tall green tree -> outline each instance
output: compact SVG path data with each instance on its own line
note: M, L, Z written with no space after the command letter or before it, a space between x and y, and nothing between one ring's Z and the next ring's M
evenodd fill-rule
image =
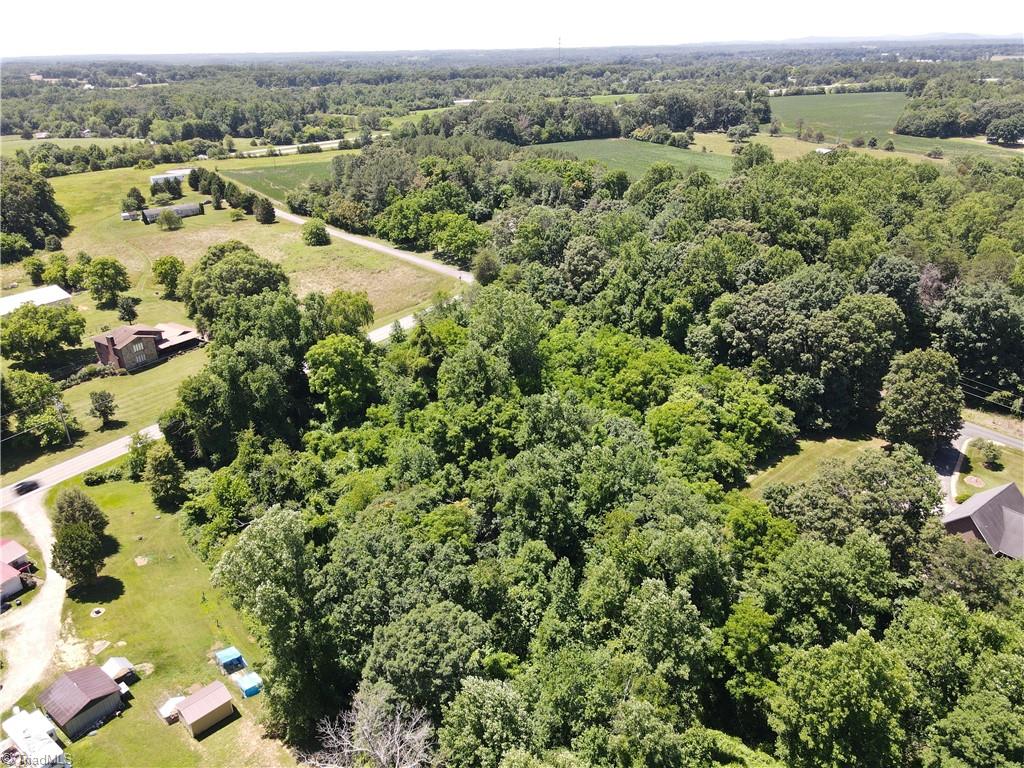
M959 381L959 373L956 361L950 354L933 349L911 350L895 358L883 383L884 396L880 408L882 417L878 424L878 431L889 441L909 443L923 453L930 454L943 442L952 440L959 432L962 425L963 396Z
M366 341L346 335L336 334L327 337L310 348L306 356L310 391L324 399L318 406L330 422L343 423L361 415L375 394L377 386L376 374L366 350Z
M92 297L100 308L109 308L114 306L117 300L118 294L130 288L131 284L127 270L122 263L111 257L100 257L92 260L88 268L86 283Z
M77 309L70 305L38 306L31 303L26 303L5 317L0 332L0 344L3 348L5 356L15 360L28 361L54 356L66 348L80 345L85 326L85 319Z

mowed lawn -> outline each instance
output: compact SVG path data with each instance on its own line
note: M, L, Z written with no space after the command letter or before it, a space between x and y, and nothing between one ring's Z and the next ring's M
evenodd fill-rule
M986 491L1010 482L1024 483L1024 452L1008 446L1000 446L1001 458L999 464L991 468L985 465L976 440L972 440L968 445L966 456L962 464L956 488L957 498L962 500L980 492ZM969 482L967 478L972 478L975 482Z
M210 583L210 569L187 547L175 515L158 512L152 504L147 485L123 481L85 488L77 477L49 493L50 509L60 487L80 487L110 516L108 532L117 542L116 551L109 555L96 584L71 591L65 603L65 621L70 621L76 642L64 644L77 648L78 663L102 663L111 656L125 656L143 672L131 688L131 705L122 715L101 727L94 736L86 736L66 749L76 768L106 768L110 766L182 767L195 766L291 766L295 762L279 742L266 738L258 720L263 704L263 694L245 700L229 678L223 677L209 656L213 650L230 645L238 647L251 667L259 671L263 656L235 610ZM195 741L181 724L166 725L154 710L170 696L186 694L190 687L205 685L221 679L231 692L239 717ZM61 670L54 668L44 684L57 677ZM102 616L89 616L93 608L103 608ZM97 644L110 643L102 651Z
M858 438L848 438L830 437L819 439L801 439L797 441L795 452L781 458L774 464L749 477L747 481L748 485L744 492L753 496L760 497L767 486L782 483L792 484L805 481L816 475L824 461L831 460L847 461L863 451L880 447L885 444L881 439L868 437Z
M814 152L817 148L835 146L831 143L817 144L800 140L790 135L770 136L767 131L767 127L763 127L762 131L749 140L752 143L758 143L769 146L776 162L798 159ZM719 132L710 132L706 133L694 133L694 143L689 150L699 152L702 146L717 154L731 154L734 144L730 142L725 133ZM915 162L937 163L942 164L945 160L933 160L921 154L901 151L887 152L881 149L857 148L850 147L852 151L880 159L888 159L899 157Z
M609 170L623 170L635 181L654 163L666 162L682 170L703 170L717 178L725 178L731 174L732 156L711 151L704 153L698 148L684 149L628 139L593 139L537 145L541 149L555 149L574 156L582 160L594 160Z
M206 362L206 350L197 349L183 353L164 362L130 374L94 379L65 390L62 395L70 413L76 417L83 431L80 435L72 435L74 442L41 452L37 450L19 450L5 447L0 458L3 474L2 484L6 485L31 476L35 473L75 456L156 423L160 415L174 404L178 386L185 378L198 372ZM117 408L113 422L103 430L100 421L87 414L91 406L90 392L107 391L113 394Z
M908 100L904 93L853 93L849 94L824 94L772 97L770 103L773 115L779 119L786 134L794 135L798 119L803 118L805 126L824 133L828 142L848 141L860 135L866 140L873 136L877 138L880 146L891 139L897 150L921 155L936 147L941 148L946 156L973 152L995 157L1012 157L1015 150L990 145L982 140L956 138L942 139L897 135L892 131Z

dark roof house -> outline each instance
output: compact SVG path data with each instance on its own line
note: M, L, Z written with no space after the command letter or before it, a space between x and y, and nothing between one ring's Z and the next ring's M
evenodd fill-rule
M131 370L179 351L183 351L201 343L204 339L195 329L175 323L159 323L154 326L139 325L118 327L92 338L99 362L104 365L110 365L127 370Z
M984 541L993 553L1015 559L1024 559L1024 497L1017 485L1012 482L974 495L953 511L943 516L942 520L947 532Z
M177 205L154 208L148 208L142 211L142 221L147 225L155 222L163 211L167 210L171 210L182 218L198 215L205 215L204 203L183 203Z
M70 738L74 739L92 729L122 708L121 693L118 685L98 666L89 666L65 673L39 696L38 704L61 730Z

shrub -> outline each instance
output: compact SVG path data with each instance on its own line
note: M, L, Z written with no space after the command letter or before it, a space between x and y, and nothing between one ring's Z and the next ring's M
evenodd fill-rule
M230 220L235 222L244 220L246 216L243 210L237 209L232 209L229 215Z
M302 232L302 238L305 244L311 246L325 246L330 244L331 240L330 236L323 221L314 217L308 221L303 225Z
M156 222L159 228L164 231L174 231L182 228L183 224L181 217L172 210L168 209L161 212L158 217Z
M44 244L45 250L51 252L56 252L62 249L61 239L57 236L52 234L45 237Z
M34 250L28 240L22 235L15 233L2 233L0 236L0 254L3 262L7 263L21 260L31 255Z
M986 467L992 470L997 470L1001 468L1002 452L1000 446L993 442L986 440L980 440L978 446L979 452Z

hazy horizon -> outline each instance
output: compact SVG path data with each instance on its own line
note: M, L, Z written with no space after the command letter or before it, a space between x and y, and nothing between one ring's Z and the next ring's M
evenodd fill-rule
M927 21L932 18L953 18L943 13L945 3L929 4L926 17L915 7L868 0L852 11L785 13L783 8L745 1L731 6L729 14L669 5L634 14L609 13L580 2L554 4L525 0L508 9L455 0L441 6L401 1L385 6L340 6L321 0L312 0L299 12L237 14L237 6L204 5L200 17L171 13L151 18L123 13L124 5L104 1L87 4L56 0L47 4L45 24L40 23L38 7L15 3L4 9L7 22L0 38L0 57L6 60L25 58L179 55L275 55L555 49L664 46L797 43L817 40L894 40L968 36L995 38L1021 37L1019 32L993 32L994 20L1011 20L1003 26L1021 27L1022 16L1015 1L993 0L983 18L960 16L956 23L971 27L941 32L942 24Z

